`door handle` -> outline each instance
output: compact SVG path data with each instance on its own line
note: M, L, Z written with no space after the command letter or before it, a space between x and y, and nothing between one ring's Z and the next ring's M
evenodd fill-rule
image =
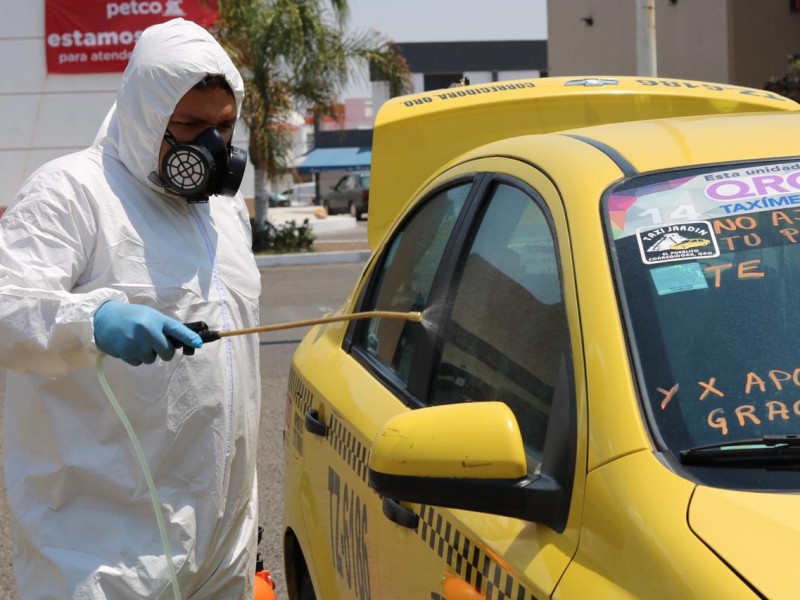
M408 508L402 506L397 502L384 496L382 507L384 515L390 520L401 526L411 529L417 529L419 521L419 517L416 512Z
M327 433L327 426L323 421L319 419L319 412L315 409L309 409L305 415L305 429L315 435L325 437Z

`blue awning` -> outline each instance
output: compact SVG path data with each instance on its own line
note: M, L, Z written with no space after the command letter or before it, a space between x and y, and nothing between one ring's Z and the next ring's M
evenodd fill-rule
M319 148L313 150L300 159L296 167L297 173L319 173L329 171L346 171L369 170L371 163L371 149L367 147L344 147L342 148Z

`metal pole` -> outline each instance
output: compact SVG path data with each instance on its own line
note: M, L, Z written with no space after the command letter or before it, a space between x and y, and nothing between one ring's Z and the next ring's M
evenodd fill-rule
M654 0L635 0L637 11L637 75L653 77L657 76L656 34L655 25L655 11Z

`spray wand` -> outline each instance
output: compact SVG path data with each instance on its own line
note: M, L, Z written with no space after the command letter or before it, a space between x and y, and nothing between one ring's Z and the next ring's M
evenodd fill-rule
M225 331L219 331L211 330L205 322L201 321L185 323L187 327L199 334L204 344L227 337L270 332L330 323L356 320L368 318L380 318L400 320L415 322L422 322L423 318L422 313L418 311L404 312L374 310L341 315L337 315L249 328ZM170 338L176 348L182 348L185 355L193 355L196 350L183 344L174 338Z
M160 502L150 469L140 443L121 405L114 395L105 376L102 365L105 354L99 354L96 363L96 372L102 387L128 434L142 469L151 499L161 539L174 596L178 600L182 598L162 512ZM381 318L403 320L422 323L422 312L365 311L356 313L312 319L244 329L225 331L213 331L202 321L186 323L188 327L200 335L204 343L215 341L225 337L275 331L321 324L368 318ZM195 350L170 337L172 344L177 348L183 347L183 354L192 355Z

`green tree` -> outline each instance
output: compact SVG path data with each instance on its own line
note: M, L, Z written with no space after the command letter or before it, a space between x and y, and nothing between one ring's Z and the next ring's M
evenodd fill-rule
M800 61L790 57L788 64L787 72L783 75L779 77L772 77L764 84L763 89L774 92L789 98L800 103Z
M260 232L266 228L269 179L286 170L292 136L285 120L293 109L302 112L310 109L315 115L334 115L334 108L345 85L355 77L363 76L368 65L374 78L388 81L391 96L403 94L409 87L408 67L402 56L395 51L389 39L375 31L351 34L345 29L348 12L348 0L219 0L219 18L212 30L238 67L244 80L245 94L242 116L250 131L249 156L255 170L255 229Z

